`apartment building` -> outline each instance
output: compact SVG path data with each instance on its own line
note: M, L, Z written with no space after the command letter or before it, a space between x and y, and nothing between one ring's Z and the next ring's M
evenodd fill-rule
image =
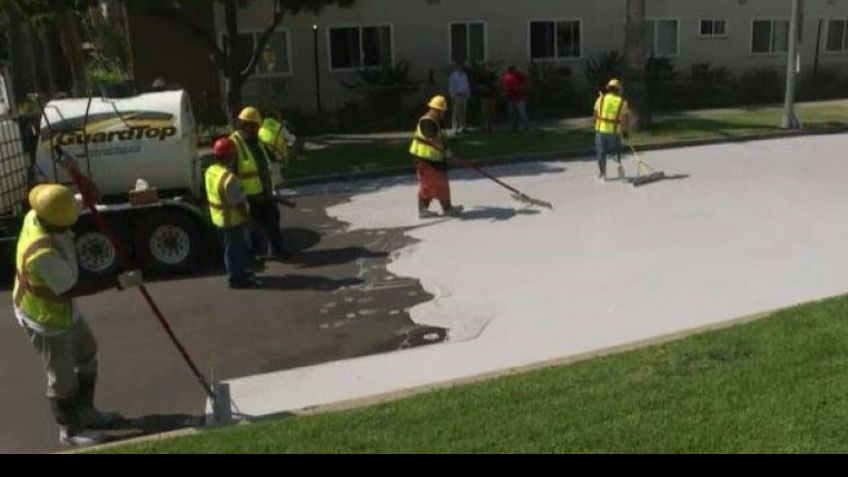
M245 100L309 110L317 110L319 99L323 110L336 110L353 96L342 84L355 80L359 69L407 60L415 79L438 86L445 84L452 61L494 61L526 68L529 62L553 62L570 67L579 81L587 59L610 50L623 50L626 0L359 0L350 8L326 8L320 15L304 14L287 17L273 37L256 74L245 87ZM646 40L651 54L672 58L678 68L704 62L738 71L759 67L785 68L791 0L647 0ZM848 69L848 0L804 0L800 55L802 71L818 67ZM250 2L250 8L240 11L239 26L244 44L251 46L272 17L273 0ZM223 36L223 10L215 11L216 29Z

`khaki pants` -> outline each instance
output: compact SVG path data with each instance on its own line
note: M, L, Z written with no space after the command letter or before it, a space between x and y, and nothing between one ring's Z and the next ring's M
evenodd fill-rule
M51 337L46 337L28 328L26 330L32 345L42 358L47 378L47 398L72 399L77 393L79 382L78 376L87 376L94 377L97 373L97 343L90 329L81 317L72 330L59 336Z
M455 132L460 132L465 130L467 125L466 121L468 100L468 96L454 96L452 108L453 110L453 128Z

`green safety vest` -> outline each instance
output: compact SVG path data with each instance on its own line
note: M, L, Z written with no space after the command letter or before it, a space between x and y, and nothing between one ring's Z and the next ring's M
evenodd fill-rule
M41 256L52 253L58 254L51 236L44 229L38 221L34 211L30 211L25 217L23 227L17 244L15 285L13 291L13 302L29 319L47 329L56 330L66 330L72 328L73 324L72 309L72 299L58 296L49 289L39 275L38 271L33 262Z
M597 132L611 134L615 134L621 132L621 117L627 102L619 96L608 92L599 98L597 107L595 111L595 128Z
M208 204L212 221L215 226L219 228L226 228L238 226L246 223L248 219L239 208L239 204L231 204L227 193L227 189L231 181L235 179L233 175L227 168L220 164L213 164L206 170L205 177L205 181Z
M434 162L444 162L446 158L445 151L440 150L429 143L429 139L424 135L421 127L422 121L429 120L436 121L431 118L425 116L419 120L413 140L409 152L414 156L421 159ZM444 134L440 126L439 131L439 136L444 144L445 138Z
M243 192L249 196L260 195L264 191L261 178L260 178L256 161L251 150L247 145L239 132L237 131L230 135L230 139L236 145L238 152L238 161L237 166L238 176ZM264 148L265 147L261 147L263 153L270 169L271 162Z

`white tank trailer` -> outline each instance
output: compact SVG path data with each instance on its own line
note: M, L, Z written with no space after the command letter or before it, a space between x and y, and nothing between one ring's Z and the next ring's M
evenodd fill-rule
M21 137L13 137L14 115L8 115L0 140L9 144L0 145L0 176L4 191L12 191L0 195L0 216L7 227L0 226L0 241L6 248L16 240L9 223L19 223L26 206L26 194L32 183L53 181L72 185L71 180L56 163L58 151L75 156L83 173L90 177L104 196L98 208L121 239L135 263L149 273L176 273L194 268L216 242L202 199L201 165L198 156L196 123L189 98L184 90L140 94L125 98L81 98L54 100L45 105L33 157L21 155ZM89 216L84 215L75 229L79 264L82 274L90 277L107 276L118 272L119 264L117 254L107 238L95 225ZM130 195L140 181L150 186L146 193Z

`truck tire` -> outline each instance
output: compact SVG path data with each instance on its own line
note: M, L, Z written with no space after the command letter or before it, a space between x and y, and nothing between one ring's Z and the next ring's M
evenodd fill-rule
M199 221L188 213L175 210L166 210L154 212L145 217L138 230L136 248L141 265L148 272L167 274L172 274L186 271L195 267L203 255L204 249Z
M119 262L118 255L108 237L92 224L86 224L76 233L75 242L77 254L77 260L80 276L85 279L101 278L115 275L119 269Z

